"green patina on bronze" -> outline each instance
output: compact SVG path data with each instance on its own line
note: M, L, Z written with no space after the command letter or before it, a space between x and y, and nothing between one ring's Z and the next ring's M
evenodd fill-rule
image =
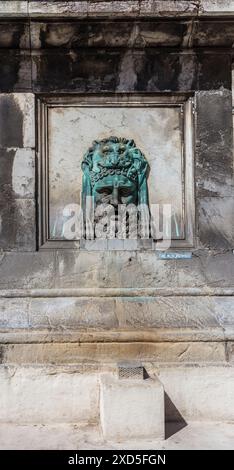
M98 141L94 141L92 145L84 156L82 163L83 176L82 189L82 199L83 207L85 207L85 200L86 196L93 196L95 205L100 204L110 204L117 208L118 204L133 204L137 205L142 204L148 204L148 197L147 178L149 167L148 163L143 154L136 146L134 140L118 137L111 137Z

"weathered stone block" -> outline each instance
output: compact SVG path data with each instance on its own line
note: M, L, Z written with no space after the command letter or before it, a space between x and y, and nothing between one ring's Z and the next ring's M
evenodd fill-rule
M207 91L196 93L197 126L196 137L196 172L197 196L202 197L217 196L215 197L233 196L233 142L232 119L232 99L231 92L227 90L222 90L218 91Z
M112 16L121 16L125 15L130 16L136 16L139 12L139 2L134 0L118 1L119 2L113 1L98 1L92 0L88 2L88 15L98 17L106 17L110 18Z
M2 0L0 6L0 16L27 16L28 10L28 1L14 0Z
M233 297L216 297L215 307L213 311L216 318L218 322L223 329L226 333L227 339L228 337L228 332L233 328L234 322L234 301Z
M210 285L214 285L219 286L218 281L222 272L222 286L231 286L234 274L233 269L233 257L232 253L218 255L214 258L205 251L197 252L191 260L159 260L155 251L115 251L98 252L70 251L68 252L58 251L55 283L57 287L87 287L91 281L93 287L114 287L135 288L154 287L158 288L163 287L169 288L186 287L198 287ZM131 247L134 240L125 240L130 242ZM126 250L130 248L126 242Z
M10 206L14 199L34 198L35 194L35 151L29 148L8 149L4 148L0 148L0 189L1 197L0 208L4 208L5 204Z
M143 363L150 362L161 364L203 364L208 363L212 364L219 363L227 364L225 347L225 343L221 341L167 342L149 342L145 341L129 342L120 341L100 342L89 342L92 338L91 330L88 342L55 342L11 344L6 344L2 345L2 363L19 365L22 364L74 364L79 363L84 364L88 363L97 364L111 364L126 361L134 361ZM66 330L64 329L64 334L66 337Z
M52 22L31 22L31 40L33 49L50 49L55 48L76 49L82 47L134 47L159 47L161 46L174 47L181 45L187 33L188 26L186 22L181 23L177 22L173 23L169 22L147 21L148 22L128 21L124 21L118 22L109 20L104 22L93 21L91 22L85 21L69 22L64 20L62 23Z
M11 328L29 328L28 314L29 304L30 304L29 299L14 299L0 299L0 329Z
M0 48L13 49L29 49L30 45L29 27L29 23L24 20L17 22L13 22L9 21L0 21ZM1 9L1 5L0 6L0 19L2 15ZM1 4L4 3L5 2L1 2ZM8 3L13 3L12 1Z
M118 316L121 320L121 326L130 327L135 329L147 325L151 328L174 328L178 327L197 328L202 329L218 327L220 326L213 313L216 307L216 298L190 297L175 297L171 297L144 298L128 298L118 299L116 306L116 311Z
M0 247L4 250L9 251L13 250L26 251L35 251L36 247L36 235L35 212L35 201L31 199L12 199L10 202L3 199L1 202L0 213L1 226L0 239Z
M1 94L0 99L0 146L8 148L21 148L26 147L35 148L35 96L31 93L12 93L10 94Z
M88 423L95 422L98 417L98 377L94 374L89 375L77 373L75 369L65 370L56 367L48 369L44 368L34 368L30 367L16 369L11 367L7 368L0 367L0 374L1 392L0 403L0 422L37 423Z
M57 2L51 1L34 1L30 0L29 5L29 14L32 18L36 17L40 17L44 16L47 17L60 16L58 17L64 16L73 17L71 16L80 17L87 16L88 8L88 1L83 0L79 1L55 1Z
M31 21L30 28L30 36L32 49L46 49L61 48L73 50L82 47L131 47L143 48L150 47L182 47L186 50L186 54L192 50L192 46L203 47L221 47L232 47L234 40L234 34L232 22L230 21L221 22L217 20L208 20L200 22L195 19L192 26L190 20L178 18L163 21L158 18L148 18L148 21L140 21L136 15L136 19L133 23L131 19L117 22L109 18L102 22L100 17L95 20L90 21L83 19L70 22L67 17L58 22L50 20L48 17L46 21ZM0 42L4 48L8 43L22 48L22 44L26 43L27 34L23 28L27 26L22 24L17 30L18 34L16 39L10 31L0 37ZM14 31L15 27L13 22L11 30ZM4 22L0 27L4 30ZM16 40L21 37L20 42Z
M136 78L135 90L140 92L181 91L183 92L190 91L196 88L196 56L189 54L180 55L177 53L164 54L152 49L145 49L144 51L134 52L131 55L131 60L128 72L131 70L130 65L135 72L137 79ZM122 68L126 66L125 56L122 60ZM126 73L126 81L129 79ZM125 91L130 91L127 87Z
M111 262L115 264L118 275L117 281L120 286L129 287L143 286L147 287L167 285L168 286L177 284L177 276L175 271L176 261L173 260L169 263L159 260L155 251L143 252L138 251L136 252L135 251L118 253L114 258L114 255L110 253L108 258L106 259L109 277L111 277Z
M206 275L204 267L205 260L208 254L204 252L199 254L193 252L192 259L187 260L185 259L177 260L175 271L175 282L177 282L179 287L186 287L193 286L194 288L204 286L208 284Z
M198 90L217 90L221 88L231 89L231 58L229 54L214 54L199 52L198 55Z
M84 50L80 50L66 53L59 51L47 51L46 54L40 55L35 54L33 57L33 87L36 92L52 92L60 90L69 91L75 90L84 92L89 91L97 92L100 91L110 91L115 90L118 78L118 68L120 52L113 50L108 51L100 50Z
M176 368L170 367L164 368L159 372L157 368L154 373L162 382L166 392L174 406L174 413L178 410L185 420L198 420L217 421L230 422L234 421L234 398L233 394L234 382L234 367L206 366L202 367L184 367ZM171 417L171 421L175 420L175 415L172 410ZM153 371L150 371L150 375L153 375Z
M155 438L164 439L164 390L162 384L156 379L138 380L130 379L120 380L113 376L107 375L102 375L100 383L100 419L104 438L108 440L115 439L119 441L134 438L150 437Z
M200 13L202 16L209 15L216 15L214 16L223 15L227 15L227 16L233 13L233 0L201 0L200 3Z
M29 148L26 149L17 149L15 154L13 166L12 171L12 187L15 198L35 198L35 151Z
M232 47L234 40L234 32L233 25L232 21L228 21L228 18L223 22L212 20L204 20L198 23L197 27L194 32L193 41L193 45L197 47L213 47L217 46L224 47Z
M234 256L232 251L225 253L217 253L214 257L212 253L202 260L203 269L205 273L207 280L208 285L213 286L233 286L234 272L234 262L233 264Z
M55 267L55 253L53 252L21 253L4 253L0 262L0 288L5 289L9 288L14 289L19 289L26 288L30 289L37 288L50 288L54 287Z
M232 197L219 198L215 197L209 198L198 199L198 232L200 243L204 246L210 249L232 249L234 244L234 198Z
M198 14L198 5L197 3L185 0L180 0L175 2L170 0L140 0L140 15L145 16L157 16L174 17L175 15L186 16L192 16Z
M13 198L14 196L12 185L12 176L14 160L16 152L16 149L12 149L0 148L0 190L1 194L0 205L1 208Z
M56 273L55 282L57 287L73 287L101 286L105 283L106 275L105 260L106 252L98 252L74 251L76 250L67 252L63 251L58 251L56 257Z
M93 299L81 298L55 298L33 299L29 313L29 323L32 328L68 329L93 328L109 329L118 327L118 320L115 313L115 300L111 299L105 299L97 298Z
M15 49L11 50L1 49L0 54L0 66L1 70L0 81L0 92L6 93L14 91L25 92L30 92L32 88L31 77L31 60L30 53L26 50L24 51Z
M179 91L184 92L196 89L196 56L192 53L182 55L173 52L164 54L152 48L136 49L100 48L93 51L91 47L90 48L73 49L71 53L47 48L42 55L36 52L33 56L33 86L35 91L46 92L53 92L57 90L70 92L74 90L85 92L90 91L94 92L117 91L125 92L135 91L144 92Z
M227 345L227 352L228 360L232 363L234 363L234 342L228 342Z

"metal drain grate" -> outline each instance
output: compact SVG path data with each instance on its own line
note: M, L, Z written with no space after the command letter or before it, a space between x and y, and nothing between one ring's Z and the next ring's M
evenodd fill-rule
M118 364L118 373L119 379L139 379L143 380L144 378L144 368L142 365L134 364Z

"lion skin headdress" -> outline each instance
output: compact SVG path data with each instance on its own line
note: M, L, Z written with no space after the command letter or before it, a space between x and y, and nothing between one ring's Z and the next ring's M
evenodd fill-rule
M134 140L118 137L111 136L111 137L97 141L95 140L92 145L84 156L81 167L83 172L82 191L82 200L84 201L85 196L92 196L92 189L95 183L110 174L124 175L125 176L136 183L138 198L138 204L148 204L148 199L147 176L149 167L148 163L143 154L136 146ZM108 144L119 144L119 151L114 153L114 155L108 152Z

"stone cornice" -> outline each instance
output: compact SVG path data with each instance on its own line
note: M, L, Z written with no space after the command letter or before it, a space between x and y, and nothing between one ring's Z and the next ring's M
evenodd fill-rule
M234 17L234 0L196 0L192 1L184 0L127 0L123 1L115 0L108 0L104 1L100 0L58 1L35 1L31 0L25 1L7 1L3 0L0 4L0 18L9 17L52 18L88 18L123 18L130 17L139 18L150 17L154 18L195 17Z

